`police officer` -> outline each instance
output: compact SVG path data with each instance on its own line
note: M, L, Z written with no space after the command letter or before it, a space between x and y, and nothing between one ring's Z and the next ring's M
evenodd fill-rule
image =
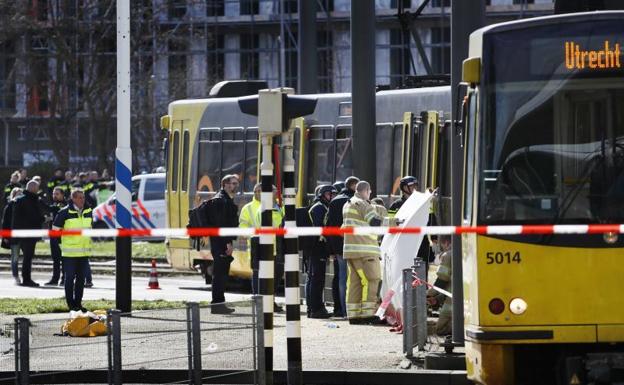
M435 330L437 334L441 336L452 334L452 299L438 292L432 288L427 291L427 302L431 305L436 307L442 305L439 315ZM437 277L434 286L452 292L452 264L451 237L448 235L443 235L439 237L440 247L442 251L440 255L440 265L437 272Z
M67 170L64 175L64 179L59 185L59 186L62 190L64 194L66 199L69 199L73 183L73 173L71 170Z
M18 197L15 201L12 212L12 230L25 229L41 229L45 220L42 204L38 195L39 185L36 181L29 181L27 184L22 196ZM40 285L31 279L31 273L32 259L34 255L36 243L39 239L35 238L23 238L18 241L23 254L22 277L22 286L38 287Z
M86 203L88 207L95 208L97 204L96 190L97 188L99 176L97 171L90 171L87 176L84 184L82 187L85 193Z
M50 238L50 244L51 254L53 261L53 271L52 278L44 284L47 286L56 286L59 282L59 277L60 279L61 285L64 285L64 276L62 268L61 270L62 256L59 237ZM52 217L52 223L53 223L61 209L67 206L63 192L60 187L57 186L53 188L52 195L52 203L47 207Z
M10 198L11 191L15 188L21 188L25 187L23 186L19 183L19 179L20 175L18 171L16 171L11 174L10 181L4 186L3 193L2 205L6 205Z
M413 193L413 192L418 190L418 182L416 178L412 176L404 176L400 181L400 185L401 197L395 201L391 204L388 210L389 217L393 218L401 207Z
M325 277L327 261L329 254L325 238L321 236L316 238L310 244L307 253L309 270L307 278L309 281L309 285L305 285L309 288L310 293L308 297L309 301L310 311L308 317L322 319L331 317L331 315L324 306L323 297L323 291L325 284ZM332 185L322 185L318 190L317 199L308 212L313 226L318 227L322 227L332 198L336 196L337 192Z
M79 235L62 236L61 245L63 262L62 262L65 273L65 279L64 284L66 301L70 310L86 312L87 310L82 305L82 300L84 289L84 284L88 266L88 258L91 254L92 245L90 237ZM52 228L55 230L75 230L90 229L92 226L92 208L85 208L85 199L84 192L78 188L72 190L70 194L71 198L71 203L60 210L56 216Z
M210 247L214 262L213 269L211 312L214 314L228 314L234 312L234 310L225 306L225 287L229 274L230 265L233 259L232 255L233 251L233 242L237 237L213 237L210 237ZM239 184L239 180L238 176L231 174L222 178L221 183L221 189L211 200L210 204L206 206L206 211L204 214L205 222L208 227L238 227L238 209L233 199L238 189Z
M347 316L346 305L346 292L348 269L346 260L343 257L343 237L337 236L327 237L328 247L331 259L333 259L334 269L334 275L332 283L332 293L334 305L333 317L343 318ZM332 199L328 206L328 210L325 221L325 226L338 227L342 226L343 222L343 207L354 195L356 186L359 180L356 176L350 176L345 180L343 188L337 196Z
M380 252L377 236L373 235L365 235L345 234L343 251L344 257L348 262L349 286L347 292L347 315L351 324L372 322L377 319L374 316L379 302L378 293L379 284L381 279ZM343 227L377 226L381 224L383 220L376 208L369 202L371 193L370 184L365 181L360 181L356 186L356 191L354 195L343 207Z
M52 197L54 188L58 186L64 181L63 172L60 168L56 168L58 169L55 169L53 177L47 182L47 193L49 197Z
M261 207L261 183L257 183L253 189L253 197L251 201L243 206L240 212L239 221L239 227L244 228L259 228L260 224L257 220L257 213ZM257 277L259 266L259 238L256 236L248 238L247 245L249 251L250 261L250 265L253 273L252 276L252 291L254 294L258 294L258 284Z

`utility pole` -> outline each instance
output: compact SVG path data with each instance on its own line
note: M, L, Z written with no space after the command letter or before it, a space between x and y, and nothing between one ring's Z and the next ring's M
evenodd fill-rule
M351 32L352 50L351 54L352 74L352 127L354 172L357 177L370 183L374 195L376 191L376 100L375 61L375 0L358 0L351 2Z
M299 0L298 6L299 10L299 27L298 31L299 39L298 47L299 51L298 60L298 94L314 94L318 92L318 66L317 33L316 20L317 2L308 0Z
M132 173L132 159L130 125L131 114L130 107L131 103L130 96L130 0L117 0L116 6L117 24L117 142L115 167L116 189L116 228L121 229L131 229L131 223L132 185L131 181ZM131 263L132 251L131 246L133 240L129 237L116 237L116 307L123 312L131 312L131 294L132 268Z
M457 121L461 119L461 103L459 103L458 87L462 77L462 62L468 57L469 37L470 33L484 25L485 19L485 0L452 0L451 25L451 69L452 121ZM457 235L452 235L452 263L453 317L452 321L453 335L453 342L462 346L464 342L463 293L463 281L461 237ZM462 225L461 200L462 193L463 151L461 140L461 136L451 133L451 194L452 198L451 211L452 225Z

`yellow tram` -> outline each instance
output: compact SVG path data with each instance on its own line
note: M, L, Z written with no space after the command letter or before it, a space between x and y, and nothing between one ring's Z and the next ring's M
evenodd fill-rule
M168 114L161 118L161 128L166 131L165 147L167 171L166 185L167 223L170 228L186 227L188 220L188 211L218 191L220 179L227 174L238 174L242 182L235 200L240 207L252 199L254 185L258 179L258 140L257 117L241 113L238 104L239 97L258 92L256 88L267 88L260 82L235 81L221 83L213 87L210 98L174 101L169 106ZM428 183L435 183L434 170L444 160L436 161L444 152L437 152L439 124L443 116L438 111L450 111L450 88L446 86L377 92L377 150L380 161L377 167L377 195L388 196L397 192L400 177L410 172ZM303 119L293 121L295 132L295 160L297 165L295 175L298 194L298 207L308 205L307 198L318 184L332 184L353 174L352 149L351 95L346 93L314 95L318 100L315 112ZM198 265L209 282L212 258L208 246L194 251L189 237L168 237L166 243L168 260L175 269L192 269ZM251 274L246 240L240 238L235 243L234 260L230 269L230 276L249 279ZM219 90L225 90L224 95L219 95ZM423 109L432 111L419 114Z
M463 80L468 86L464 107L465 170L464 168L463 225L623 223L624 219L624 24L624 12L593 12L535 18L488 26L471 33L468 59L464 61ZM607 383L622 381L622 364L624 357L624 241L619 234L493 236L464 234L462 240L465 330L468 377L481 384L568 384Z

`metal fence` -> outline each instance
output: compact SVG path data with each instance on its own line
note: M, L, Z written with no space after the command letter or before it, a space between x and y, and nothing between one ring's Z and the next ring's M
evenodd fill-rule
M402 299L403 325L403 352L408 357L412 357L414 347L417 347L419 351L423 351L427 338L427 310L426 297L427 287L423 284L413 286L414 274L420 279L424 281L426 278L426 264L421 258L415 258L413 267L408 269L404 269L402 273L402 283L403 295Z
M13 325L4 327L0 336L0 383L65 383L68 374L83 373L99 374L104 383L117 384L133 382L128 373L141 372L144 378L168 372L167 383L243 383L264 384L264 366L259 364L264 359L262 299L257 295L252 300L228 303L228 307L237 310L231 314L212 314L212 306L189 303L186 308L164 309L124 313L114 310L108 312L106 321L108 333L104 336L86 338L61 336L61 329L64 319L31 320L26 318L16 318Z

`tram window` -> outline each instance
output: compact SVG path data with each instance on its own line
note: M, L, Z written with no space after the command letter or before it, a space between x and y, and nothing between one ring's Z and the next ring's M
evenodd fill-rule
M469 96L468 100L467 129L466 147L465 148L466 154L464 168L464 190L463 215L464 223L472 224L473 200L474 195L475 145L477 113L477 107L478 93L476 92Z
M244 135L242 129L223 129L222 143L221 178L228 174L243 175L243 169L245 165L244 160L245 153L244 152L243 140Z
M145 183L144 191L143 196L145 201L160 200L164 199L164 188L165 190L164 182L164 178L148 178Z
M175 131L173 135L173 143L172 145L173 149L172 166L172 174L171 179L172 187L172 191L178 191L178 176L179 146L179 131Z
M392 185L392 161L386 161L393 158L392 152L393 148L392 134L394 128L392 124L378 124L376 131L376 152L377 160L376 165L377 187L377 194L386 194L391 193Z
M354 174L354 169L352 155L353 142L352 139L352 131L350 126L341 126L336 128L336 149L335 172L334 181L343 181L348 177Z
M310 126L310 130L308 158L308 166L306 169L308 173L307 180L308 193L312 193L317 185L322 184L330 184L334 182L334 178L333 174L335 162L335 148L333 136L334 126Z
M392 185L390 193L395 195L399 195L398 186L397 182L395 187L395 181L399 180L402 177L401 172L402 144L402 140L403 124L395 124L393 131L393 137L392 162Z
M184 130L183 139L182 164L182 180L181 191L188 191L188 165L190 153L189 152L189 132Z
M248 128L245 133L246 140L245 143L245 169L244 182L242 187L243 191L248 192L253 191L253 186L257 183L257 179L258 143L258 133L256 128Z
M197 177L198 184L197 191L215 191L219 188L220 184L221 156L221 131L217 128L211 128L209 129L200 129L198 152Z

